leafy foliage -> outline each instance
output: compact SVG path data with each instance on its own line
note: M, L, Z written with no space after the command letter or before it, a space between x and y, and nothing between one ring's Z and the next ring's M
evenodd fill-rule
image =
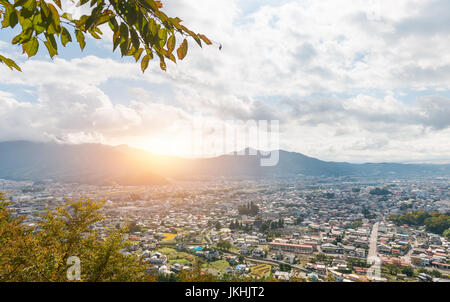
M259 211L259 207L255 204L253 202L247 203L249 204L239 206L238 209L240 215L246 215L255 216L257 215Z
M132 222L128 223L127 227L127 231L130 233L134 233L139 232L141 231L141 227L139 225L138 226L136 221L130 221Z
M371 267L371 265L367 263L368 262L364 259L356 258L349 257L347 261L347 266L351 269L353 269L355 267L367 268Z
M284 263L280 263L279 266L280 271L285 272L290 272L292 270L292 266L289 264Z
M43 45L51 58L59 54L58 41L64 47L69 43L76 40L82 50L86 47L86 34L96 39L101 39L104 33L102 29L110 29L113 34L113 50L119 48L122 56L132 56L141 66L143 72L148 68L149 62L155 57L159 58L161 70L166 70L166 59L175 62L186 57L188 50L188 43L187 38L192 38L201 48L203 43L209 45L213 44L205 35L195 33L180 23L183 21L177 17L173 18L166 15L162 10L162 1L148 0L78 0L77 6L90 6L90 14L84 15L77 19L70 14L64 11L60 0L0 0L0 17L2 28L11 28L20 27L21 31L11 42L15 45L21 45L23 52L27 54L29 58L35 56ZM22 70L13 60L0 55L0 62L4 63L11 69ZM174 54L176 48L176 57Z
M144 281L146 267L135 254L123 254L129 243L123 239L123 230L117 231L112 228L102 235L91 226L104 218L100 212L101 204L87 199L72 202L55 210L49 210L42 215L42 219L35 228L22 225L23 218L13 218L4 201L0 203L0 240L2 247L0 251L0 281L57 281L67 281L68 257L77 256L81 261L81 281Z
M450 239L450 228L447 229L447 230L443 232L443 236L447 238L449 241Z
M232 244L228 241L223 240L219 240L219 242L217 244L217 248L219 248L219 249L228 251L229 250L232 248Z
M415 212L408 212L403 215L390 215L389 218L390 220L399 225L405 224L415 226L422 226L424 225L427 231L438 234L444 234L445 231L450 228L450 214L438 213L440 212L429 213L422 211L417 211Z
M371 190L370 193L372 195L382 196L386 196L392 194L392 192L385 188L378 188L378 187L376 188Z

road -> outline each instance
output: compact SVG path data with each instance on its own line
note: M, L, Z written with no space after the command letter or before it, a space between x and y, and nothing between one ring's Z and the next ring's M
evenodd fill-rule
M376 222L373 227L370 238L369 246L369 250L367 258L367 262L372 265L371 267L373 271L374 275L373 275L376 279L380 279L381 277L380 273L381 271L381 260L378 256L377 253L377 244L378 234L379 222Z
M378 222L376 223L375 223L372 229L369 245L369 251L367 257L368 262L369 260L370 259L375 259L373 258L377 257L377 244L378 232L379 222Z

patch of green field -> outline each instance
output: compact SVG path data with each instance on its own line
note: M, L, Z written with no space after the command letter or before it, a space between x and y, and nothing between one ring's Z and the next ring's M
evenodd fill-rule
M178 252L174 249L170 248L161 248L157 250L156 251L165 255L169 256L173 254L175 254Z
M189 263L193 262L195 260L195 256L185 252L179 252L174 249L164 247L157 250L157 252L159 252L167 256L169 261L169 262L174 263L178 262L182 263L183 259Z
M219 272L224 272L225 268L230 266L228 262L225 260L220 260L212 262L203 264L202 267L207 268L211 268L216 270Z
M191 261L188 260L184 258L179 258L181 259L173 259L169 260L169 263L172 264L178 263L187 265L191 264Z

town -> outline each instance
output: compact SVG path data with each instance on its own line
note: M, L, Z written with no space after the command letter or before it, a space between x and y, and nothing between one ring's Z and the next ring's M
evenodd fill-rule
M106 201L103 210L106 219L92 227L101 232L109 226L128 226L127 239L133 243L127 253L138 253L148 264L148 272L156 273L167 280L184 270L191 270L195 263L200 263L202 271L224 278L228 276L255 278L255 280L276 279L281 281L342 282L393 282L433 282L450 281L450 187L448 178L428 178L412 179L347 177L335 178L297 176L282 178L260 179L232 179L222 178L213 180L173 181L169 185L128 187L118 186L98 186L59 183L52 181L22 181L0 180L0 191L5 192L14 215L27 216L23 223L33 226L40 219L39 214L47 208L53 208L70 200L85 198ZM431 221L443 220L443 230L441 224L407 223L406 219L418 214Z

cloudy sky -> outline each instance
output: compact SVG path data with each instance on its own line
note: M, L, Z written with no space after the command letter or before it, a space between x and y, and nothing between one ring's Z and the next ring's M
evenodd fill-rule
M45 141L54 140L73 143L96 142L115 145L127 144L157 153L187 155L190 151L183 124L204 116L216 122L227 120L280 120L280 148L327 160L358 162L450 161L450 22L450 0L398 0L394 1L362 0L195 0L164 0L166 14L180 17L188 27L224 45L221 52L216 45L201 49L191 42L187 59L177 64L169 64L167 72L159 71L156 61L143 76L135 62L112 51L110 34L101 41L90 39L84 52L75 44L65 49L52 62L44 51L29 61L9 42L14 34L4 30L0 31L0 53L20 61L23 73L12 72L0 65L0 141L24 139Z

